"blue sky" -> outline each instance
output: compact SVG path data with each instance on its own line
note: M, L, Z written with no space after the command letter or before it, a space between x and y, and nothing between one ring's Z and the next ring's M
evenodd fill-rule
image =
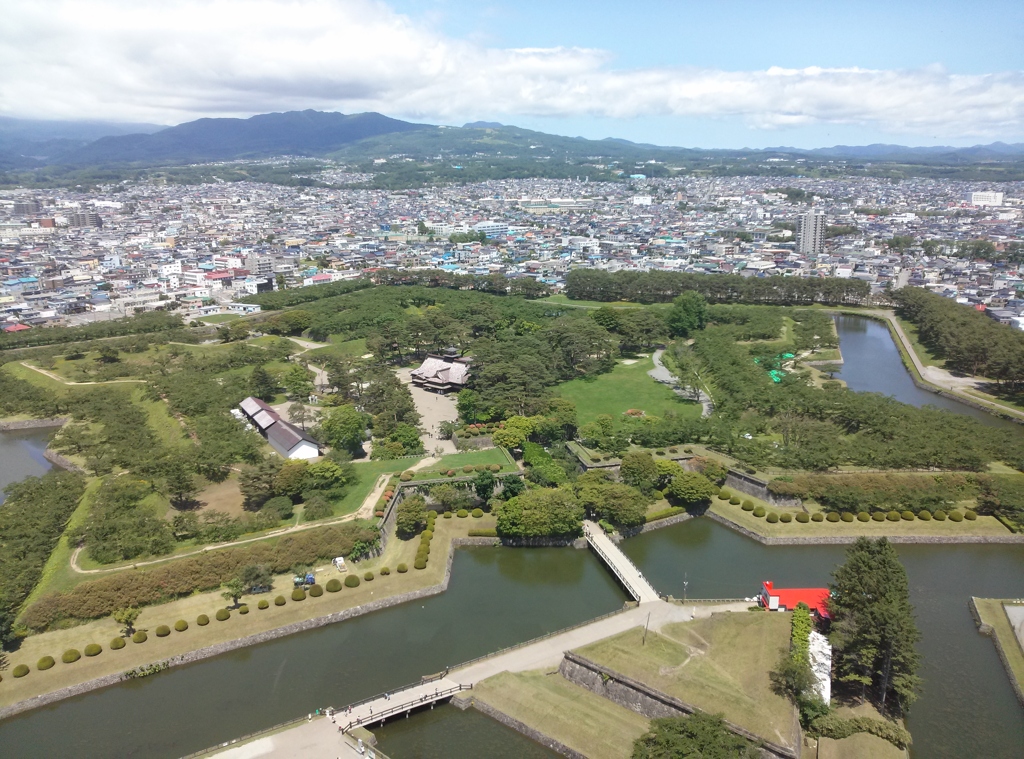
M474 120L496 121L554 133L696 147L820 146L882 142L921 145L1024 141L1024 0L983 3L862 0L854 3L729 0L714 2L498 0L5 0L0 35L0 114L32 118L113 120L175 124L205 116L239 116L311 108L352 113L371 111L420 122L457 125Z

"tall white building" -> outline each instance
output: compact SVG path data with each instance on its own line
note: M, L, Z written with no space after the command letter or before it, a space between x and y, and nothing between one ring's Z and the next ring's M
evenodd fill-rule
M816 255L821 253L823 249L826 227L826 218L823 212L817 211L810 211L797 218L797 252L804 254Z
M974 206L1003 206L1004 193L998 192L982 191L984 192L973 192L969 194L967 199L970 204Z

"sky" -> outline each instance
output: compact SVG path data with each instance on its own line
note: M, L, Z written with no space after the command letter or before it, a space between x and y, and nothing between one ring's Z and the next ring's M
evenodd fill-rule
M207 116L247 117L259 113L311 108L349 113L375 111L406 120L455 125L479 119L560 134L706 148L855 145L883 142L916 145L1024 142L1024 1L994 0L982 5L942 0L860 0L856 2L596 0L499 0L4 0L0 36L0 115L42 119L125 121L175 124Z

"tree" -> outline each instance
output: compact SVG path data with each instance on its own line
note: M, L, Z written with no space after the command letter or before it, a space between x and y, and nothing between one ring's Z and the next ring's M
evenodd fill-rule
M268 565L260 564L252 564L244 567L241 572L239 577L244 587L250 591L258 588L264 590L270 590L273 586L273 573Z
M275 493L275 479L284 462L276 456L269 456L254 466L243 467L239 477L239 486L244 499L245 509L256 510L262 507Z
M582 526L583 508L570 490L542 488L525 492L503 503L497 510L497 530L500 535L523 538L578 535Z
M290 460L284 462L274 478L273 485L273 492L278 495L287 496L295 501L306 488L309 462L302 460Z
M517 496L524 492L526 488L525 482L522 477L515 475L511 475L501 478L502 488L500 496L503 500L508 500Z
M262 365L259 365L254 368L249 380L249 392L251 396L255 397L268 402L274 399L277 389L277 383Z
M492 495L497 482L496 478L492 472L485 470L477 473L474 479L474 487L477 497L486 502Z
M415 495L405 498L398 506L396 512L396 531L398 535L408 538L414 536L426 522L426 505L422 496Z
M457 410L460 418L466 423L475 423L480 412L480 398L478 393L470 389L466 389L459 392L457 398Z
M637 739L634 743L632 759L756 759L762 755L758 746L731 732L725 723L723 715L710 715L700 711L689 716L652 719L650 732Z
M135 631L134 623L138 618L141 613L140 609L133 607L126 607L115 610L112 615L114 620L123 627L122 634L126 637L131 636Z
M861 537L848 549L845 563L834 571L828 607L832 622L830 639L834 648L833 661L838 681L860 684L862 698L872 689L880 710L884 714L890 697L902 711L913 702L921 685L916 672L920 662L916 647L920 634L914 621L906 573L893 547L885 537L874 541Z
M310 421L313 417L313 412L300 401L296 401L288 406L288 416L291 422L299 424L304 431L306 428L306 423Z
M223 598L231 603L233 607L237 607L240 598L248 589L242 579L238 578L234 578L223 584L224 590L221 594Z
M99 348L99 355L97 360L103 363L115 363L119 361L119 351L112 346L106 345Z
M283 379L283 383L289 394L294 400L302 402L306 401L313 392L313 384L308 369L299 365L292 365L287 371Z
M345 451L354 457L359 457L365 455L362 444L365 439L366 417L351 404L347 404L331 408L322 418L319 425L319 434L324 441L333 448Z
M666 489L668 494L674 499L689 506L706 503L710 500L714 492L712 483L700 473L683 471L675 476Z
M666 321L672 336L689 336L694 332L701 330L705 327L707 320L707 304L703 294L693 291L682 292L674 301Z
M658 478L658 471L655 461L649 452L639 452L635 451L626 454L622 457L620 469L620 479L627 485L637 488L643 492L648 493L653 490Z
M587 480L591 472L579 477L575 485L580 504L596 513L601 518L624 527L635 527L645 522L648 499L636 488L619 483Z
M192 503L199 490L188 462L184 456L176 456L169 459L165 480L165 485L171 501L175 508L182 508Z

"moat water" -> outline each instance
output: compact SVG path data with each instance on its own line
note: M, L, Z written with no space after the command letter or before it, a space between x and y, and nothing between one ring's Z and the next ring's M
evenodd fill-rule
M43 456L48 443L56 430L50 429L31 430L0 432L0 504L4 498L3 489L8 485L31 476L40 476L51 468L51 464Z

